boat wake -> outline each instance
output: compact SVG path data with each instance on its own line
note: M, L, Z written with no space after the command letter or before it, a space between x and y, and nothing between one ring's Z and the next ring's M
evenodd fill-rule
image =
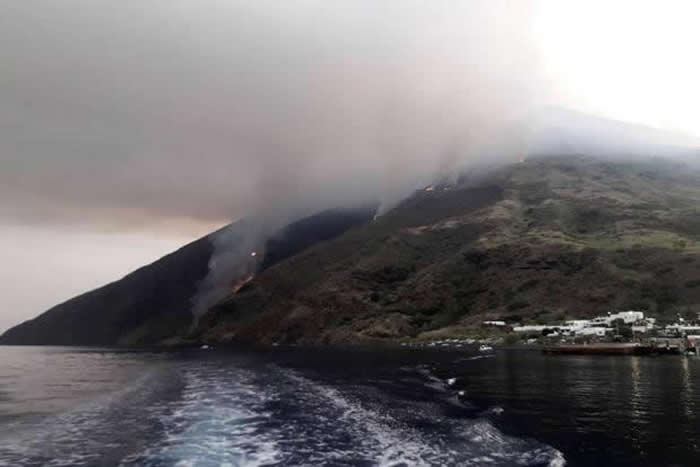
M371 385L345 385L338 387L317 381L295 370L268 365L264 371L223 368L202 368L186 371L186 386L182 399L161 422L167 427L165 436L160 443L124 460L123 465L349 465L403 466L464 465L545 465L564 466L563 456L556 449L534 442L505 436L486 419L466 420L446 417L440 414L439 404L426 401L407 405Z
M176 367L166 381L145 380L106 401L45 422L40 429L25 430L23 435L0 439L0 465L30 465L215 466L350 465L385 466L489 465L496 466L561 466L566 463L560 451L536 441L505 436L484 415L473 418L455 415L453 398L448 388L436 389L435 383L418 371L406 371L404 380L329 381L296 369L285 368L272 363L261 365L237 365L209 359ZM420 397L404 396L424 391Z

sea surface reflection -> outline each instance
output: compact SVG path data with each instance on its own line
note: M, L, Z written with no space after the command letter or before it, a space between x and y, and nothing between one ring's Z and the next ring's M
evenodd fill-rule
M700 465L700 422L698 418L700 357L555 356L522 349L481 352L474 348L433 350L402 348L307 349L279 347L262 351L184 351L176 352L24 347L0 347L0 465L197 465L478 465L573 466Z

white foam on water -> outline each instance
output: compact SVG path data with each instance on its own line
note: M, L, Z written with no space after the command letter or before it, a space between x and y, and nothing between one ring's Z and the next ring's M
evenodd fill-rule
M236 367L226 370L201 368L186 371L183 376L185 381L182 397L161 419L166 434L160 442L141 453L127 457L121 465L135 465L218 466L259 466L279 463L280 452L272 433L266 433L264 426L271 414L263 408L273 395L262 387L253 383L256 374Z
M492 407L485 411L485 414L489 415L502 415L504 411L504 409L503 408L499 406L494 406L496 407Z
M356 444L350 452L334 452L335 456L341 453L343 459L358 459L380 466L415 466L462 465L468 466L491 465L497 466L514 465L548 465L559 467L565 463L562 453L551 447L535 442L506 436L486 420L458 420L442 419L435 413L435 421L442 424L457 436L450 440L445 434L429 433L412 427L386 412L381 411L381 404L370 407L357 399L334 388L308 379L285 369L289 380L295 381L301 391L316 400L317 406L327 405L341 410L341 415L334 423L342 425L345 430L357 438ZM326 457L324 461L332 464L334 457Z
M496 354L486 354L484 355L476 355L462 358L457 361L470 361L482 359L494 358Z
M120 395L118 407L122 410L125 401L135 403L130 418L117 424L127 431L130 425L147 422L158 427L159 436L121 459L121 466L168 466L191 467L211 466L368 465L387 467L452 465L475 466L547 465L561 467L566 463L560 452L539 442L506 436L485 418L475 420L441 416L438 402L403 401L371 385L323 382L294 370L267 365L248 370L235 365L200 362L178 368L178 397L163 400L139 399L130 392ZM13 442L29 450L9 457L0 456L8 466L22 465L37 452L30 452L43 444L43 465L62 466L105 464L103 459L99 457L110 437L92 437L92 432L106 431L114 421L107 401L67 416L48 427L48 434L31 439L35 432ZM445 398L444 381L440 381L443 391L436 391L437 396Z
M481 419L469 426L464 427L461 434L468 441L483 448L488 452L480 457L472 459L470 465L480 465L486 463L493 465L516 465L521 466L544 465L555 467L563 467L566 463L564 456L561 452L549 446L532 441L506 436L486 420Z
M382 466L413 465L431 465L426 459L433 449L424 443L419 432L406 427L401 427L390 415L369 409L334 388L315 382L288 370L283 370L289 380L294 382L300 392L306 395L308 402L313 401L314 410L336 415L333 419L328 419L329 427L327 433L338 436L345 434L351 436L352 442L344 449L336 449L327 453L317 460L327 464L336 461L352 459L358 461L370 462Z

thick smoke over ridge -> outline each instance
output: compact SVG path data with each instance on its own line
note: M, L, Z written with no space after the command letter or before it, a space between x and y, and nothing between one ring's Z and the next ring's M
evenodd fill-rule
M384 1L156 0L111 3L104 0L28 0L0 6L0 158L0 220L16 224L88 224L90 229L171 228L173 224L221 225L232 219L257 219L247 238L226 231L215 238L216 253L201 295L225 286L255 266L249 251L290 221L327 208L377 201L384 211L416 188L465 166L518 159L527 153L536 108L550 103L553 84L533 42L539 2L497 0L455 1L388 0ZM566 105L560 94L555 104Z
M519 157L528 129L520 123L540 91L539 67L529 36L531 13L529 3L489 0L470 2L401 0L371 1L155 0L116 3L97 0L30 0L0 7L0 102L0 158L0 218L21 224L83 224L115 230L164 224L172 218L181 223L222 224L232 219L255 218L258 223L248 238L223 233L216 237L212 270L195 302L198 311L216 299L210 292L228 286L254 266L248 251L291 220L328 208L378 200L386 209L415 188L459 166L483 160Z
M527 128L523 122L536 94L538 76L534 54L527 39L528 12L503 2L479 2L467 5L451 2L391 2L374 5L341 3L340 7L321 2L304 2L274 10L251 6L243 10L252 15L234 35L237 43L230 46L239 53L237 72L229 76L238 86L233 120L224 123L220 135L229 140L234 159L245 160L236 179L243 179L244 189L235 191L250 225L224 230L215 237L216 248L210 272L195 300L195 315L200 315L235 283L245 279L256 266L249 251L261 250L267 237L287 223L318 210L376 200L384 210L421 185L470 163L519 158L525 151ZM216 116L213 120L218 127L225 119Z
M181 217L207 222L221 222L261 212L307 212L368 198L392 201L441 172L487 156L494 142L520 146L525 129L519 124L538 91L538 66L528 33L531 12L527 3L499 1L455 2L449 1L327 2L319 0L286 1L150 1L124 4L78 0L55 3L38 0L17 4L0 18L0 41L16 47L3 47L0 59L3 72L0 151L6 160L0 178L0 198L13 201L0 205L1 214L27 221L58 219L62 222L80 221L88 212L92 223L152 223L154 217Z
M76 273L76 291L126 273L132 266L107 266L117 254L105 248L104 236L158 239L182 242L236 219L264 218L254 245L289 221L325 208L377 200L383 212L413 190L463 166L519 159L534 140L572 153L602 150L612 157L637 151L655 138L637 138L651 133L644 127L608 131L603 124L553 114L554 126L569 126L564 133L538 130L537 108L547 105L698 134L699 68L693 54L698 34L692 23L699 10L695 2L583 2L559 0L432 0L337 0L149 0L121 2L102 0L26 0L0 3L0 230L7 238L4 255L14 259L14 249L35 249L35 259L19 256L11 273L29 284L48 259L86 233L103 262L103 274L97 282L91 272ZM217 266L231 264L237 253L227 250L232 241L217 236ZM178 242L164 247L139 248L134 265L154 260ZM47 304L64 298L66 286L45 283L40 294ZM59 257L51 277L73 275L77 262ZM207 283L227 283L224 270ZM11 308L27 300L14 293ZM681 151L680 157L697 159L696 155Z

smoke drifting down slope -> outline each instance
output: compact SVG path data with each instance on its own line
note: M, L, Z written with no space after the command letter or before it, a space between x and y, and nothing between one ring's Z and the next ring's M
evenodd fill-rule
M358 207L326 210L285 225L281 219L255 218L247 218L232 224L210 236L214 249L210 259L208 275L199 283L196 296L192 296L194 323L214 305L229 294L234 294L253 278L258 273L297 253L318 243L336 237L352 227L371 221L376 212L376 205L372 204Z
M213 237L215 251L194 303L198 315L217 299L218 291L256 272L270 236L288 223L330 208L378 201L380 215L418 188L457 174L464 168L519 160L530 151L539 107L552 103L550 78L533 41L534 3L484 0L470 2L401 0L378 2L303 0L282 4L271 0L151 2L127 5L85 0L60 2L23 2L1 10L0 35L5 46L0 56L3 79L0 115L0 216L4 222L35 225L84 223L91 229L140 226L154 229L164 220L202 225L225 225L232 219L245 219L247 234L224 232ZM573 152L591 145L575 145L568 136L561 145ZM602 133L595 128L584 140L600 142Z

